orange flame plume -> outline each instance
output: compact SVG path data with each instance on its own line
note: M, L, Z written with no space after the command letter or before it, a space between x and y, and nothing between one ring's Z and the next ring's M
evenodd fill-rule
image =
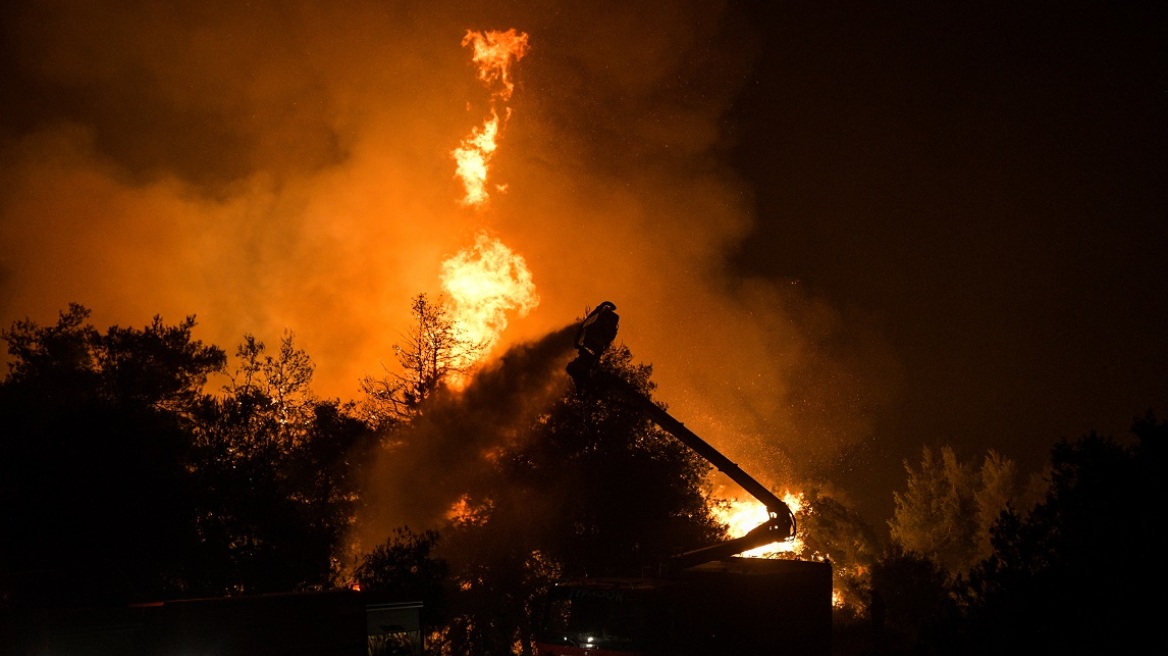
M509 28L506 32L496 31L477 32L468 30L462 41L462 46L472 46L472 61L478 68L478 78L491 89L490 110L482 125L475 128L452 153L457 164L456 175L463 183L465 194L461 201L464 206L482 207L490 197L486 183L490 161L497 148L497 140L511 114L510 108L504 106L500 115L498 105L510 99L515 87L510 74L511 63L521 59L529 50L528 35Z
M516 62L523 57L529 48L527 33L517 33L515 29L510 29L505 32L496 31L478 32L468 30L462 41L463 46L472 45L473 49L472 61L479 67L478 77L490 87L497 82L503 87L494 94L504 101L509 99L515 86L510 78L510 66L513 58Z
M443 288L450 301L455 327L464 342L483 345L481 354L487 353L507 326L507 313L514 310L521 318L536 307L540 301L524 258L512 251L499 240L481 231L476 237L474 245L465 249L443 262L441 278Z
M513 252L499 240L480 231L472 247L465 249L443 262L441 278L443 287L450 302L455 327L462 341L478 346L468 357L476 360L489 353L507 324L507 312L515 311L524 316L538 305L539 300L524 258ZM453 152L457 165L456 174L462 181L466 192L461 204L480 208L489 197L486 182L490 160L497 148L497 141L511 109L503 107L501 120L498 105L511 97L515 86L510 75L510 65L523 57L528 49L528 35L511 29L506 31L466 32L461 46L472 46L472 61L477 67L478 76L491 90L491 111L482 125L474 129ZM458 363L456 368L469 369L475 362ZM452 380L456 387L465 380Z

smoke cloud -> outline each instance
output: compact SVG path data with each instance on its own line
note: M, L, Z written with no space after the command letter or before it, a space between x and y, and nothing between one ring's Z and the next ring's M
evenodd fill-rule
M288 328L317 363L316 390L329 397L354 398L363 375L380 374L409 323L409 300L419 292L437 295L441 263L486 229L525 257L543 303L528 316L512 323L497 350L543 336L605 299L615 302L622 317L621 338L641 361L654 364L659 396L680 419L762 480L777 485L823 475L863 450L874 414L895 390L895 365L880 342L841 324L838 313L785 280L743 279L727 262L752 225L753 193L726 164L726 152L742 135L727 131L725 118L763 39L730 6L715 2L484 3L347 1L331 3L65 1L6 4L0 14L0 266L0 326L25 317L48 323L72 300L90 306L96 324L144 325L155 313L170 321L197 314L197 336L231 350L245 332L272 341ZM509 125L493 161L493 183L507 185L481 212L462 207L451 152L489 110L490 95L478 81L460 41L467 29L512 29L530 34L530 52L515 68ZM473 396L515 373L506 357L499 368L460 398L434 400L469 423L434 418L420 449L383 466L459 472L461 464L514 422L471 412ZM409 512L424 520L444 501L435 486L414 489ZM387 492L386 503L412 491Z
M441 388L423 402L420 415L407 429L393 433L394 444L378 452L373 461L364 467L364 507L356 523L354 541L368 549L384 541L393 528L405 525L417 530L436 528L464 491L475 488L475 482L488 473L489 461L498 449L524 439L534 419L549 408L553 400L566 392L569 378L564 369L574 352L574 325L553 332L534 342L515 345L480 371L462 391Z

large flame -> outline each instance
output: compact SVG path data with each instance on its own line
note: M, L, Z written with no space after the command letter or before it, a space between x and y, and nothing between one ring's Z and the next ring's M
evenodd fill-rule
M479 232L473 244L442 263L442 285L450 302L455 328L463 342L479 346L467 358L480 358L490 351L507 325L507 313L514 311L523 317L538 305L539 300L524 258L485 232ZM461 45L472 47L472 61L477 67L477 75L491 91L491 111L480 127L476 127L453 153L457 164L456 174L465 186L464 205L481 207L489 197L486 184L490 160L497 148L497 140L511 110L504 106L501 121L499 105L509 100L515 88L510 73L512 63L522 58L528 50L528 35L511 29L505 31L467 31ZM457 364L456 368L466 370L476 363L470 361ZM448 381L457 386L465 381Z
M471 45L473 50L472 60L478 67L478 77L490 87L500 87L494 94L501 100L509 100L515 86L510 78L510 66L513 60L517 61L523 57L529 48L528 35L509 28L506 32L496 31L479 32L468 30L462 41L463 46Z
M463 183L465 194L461 201L464 206L482 207L490 197L486 183L490 162L497 148L497 141L511 113L511 108L501 105L511 98L514 88L510 73L511 64L524 56L529 48L527 34L511 29L506 31L467 32L462 41L462 46L472 46L472 61L477 67L478 78L491 89L490 109L481 126L475 128L452 153L457 163L456 175ZM495 189L504 190L505 186L497 185Z
M729 499L714 507L714 515L721 522L727 525L727 533L730 538L741 537L770 518L766 506L756 500ZM797 537L791 541L771 543L739 554L744 557L773 557L781 553L800 553L803 548L803 541ZM782 499L794 513L798 513L802 505L801 495L787 492Z
M462 205L480 207L489 199L486 182L490 160L497 147L496 139L499 131L499 118L493 109L491 114L480 127L476 127L453 153L457 164L456 175L463 182L465 194L461 201Z
M441 279L443 288L450 301L453 322L461 340L467 343L481 345L480 355L486 354L495 345L508 322L508 313L514 311L522 318L539 304L539 298L524 258L485 232L480 232L476 237L474 245L459 252L442 263ZM473 363L459 363L465 367Z

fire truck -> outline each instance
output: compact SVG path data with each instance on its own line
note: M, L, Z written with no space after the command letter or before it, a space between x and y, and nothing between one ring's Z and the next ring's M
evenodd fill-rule
M651 576L635 578L599 578L557 582L547 594L537 618L536 653L540 656L716 656L720 655L753 656L777 655L826 656L831 652L832 568L828 561L745 558L735 555L774 542L793 539L796 532L795 518L789 507L775 494L623 379L596 366L617 335L619 319L613 303L606 301L587 314L576 334L577 357L568 366L568 372L578 388L602 388L618 393L638 406L650 419L708 461L767 507L768 519L743 536L676 555Z

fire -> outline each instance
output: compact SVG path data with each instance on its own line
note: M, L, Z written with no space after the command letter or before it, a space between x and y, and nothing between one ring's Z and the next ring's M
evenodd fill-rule
M513 58L516 62L525 55L529 48L527 33L519 33L514 29L510 29L505 32L496 31L478 32L468 30L462 41L463 46L471 45L473 50L472 61L479 67L478 76L489 87L498 84L502 87L496 94L503 100L509 100L515 86L510 77L510 68Z
M490 159L497 148L496 138L498 134L499 119L493 110L491 116L487 118L481 127L476 127L472 132L453 153L457 164L456 174L463 182L465 193L461 203L467 206L482 206L490 196L486 188L486 181Z
M769 519L768 511L762 503L755 500L730 499L715 507L714 514L719 521L726 524L729 537L734 538L740 537ZM803 548L802 540L797 537L789 542L776 542L739 554L744 557L773 557L780 553L800 553ZM802 505L802 496L788 492L783 496L783 500L794 513L798 513Z
M493 504L489 501L477 504L473 503L469 496L464 494L450 507L445 516L448 521L456 525L482 525L487 521L493 509Z
M508 312L515 312L521 317L533 310L540 301L524 258L485 232L479 232L472 246L461 251L443 262L441 278L443 288L449 300L454 325L461 341L470 344L480 345L479 355L486 354L495 344L508 323Z
M511 115L511 108L504 106L501 111L498 106L509 100L514 90L510 72L512 63L522 59L529 49L527 34L510 29L506 31L467 32L462 41L462 46L472 46L472 61L477 67L478 78L491 90L490 110L482 125L475 128L452 153L457 164L456 175L463 183L465 194L461 201L464 206L482 207L490 197L486 183L490 162L498 146L498 139ZM505 186L497 184L496 189L503 191Z
M540 302L524 258L512 251L498 239L480 231L473 244L442 263L441 283L449 302L454 327L460 341L474 347L468 350L467 361L455 364L455 369L468 370L495 345L507 325L509 311L525 317ZM467 31L461 45L472 47L472 62L476 65L478 78L491 90L490 111L482 125L474 129L452 153L457 163L456 176L462 180L465 190L461 204L481 208L489 197L486 184L490 161L497 149L497 141L511 113L509 108L501 105L511 98L514 88L510 67L528 52L528 35L511 29L506 31ZM456 387L465 383L465 376L456 375L447 382ZM496 190L505 190L505 185L496 185Z

